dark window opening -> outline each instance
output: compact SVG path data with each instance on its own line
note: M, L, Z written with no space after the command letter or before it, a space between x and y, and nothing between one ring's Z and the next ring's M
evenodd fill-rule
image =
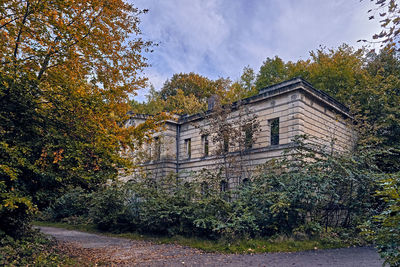
M252 125L247 125L244 127L245 135L245 148L248 149L252 148L253 144L253 129Z
M204 135L202 136L203 150L203 154L204 156L208 156L209 154L209 144L208 135Z
M156 160L160 160L161 158L161 142L159 137L155 137L155 158Z
M271 137L270 141L271 145L279 145L279 118L274 119L270 120L269 119L270 131Z
M149 145L148 150L148 156L151 161L152 158L152 149L151 145Z
M228 184L224 179L222 182L221 180L220 187L220 191L222 192L226 192L228 188Z
M191 158L191 139L189 138L190 139L185 139L186 157L189 159Z
M224 136L223 145L223 151L224 153L228 153L229 151L229 136Z

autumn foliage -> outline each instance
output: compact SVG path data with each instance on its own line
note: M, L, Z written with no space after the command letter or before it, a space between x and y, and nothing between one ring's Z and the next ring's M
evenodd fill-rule
M37 206L42 207L69 187L78 185L91 190L108 179L114 179L121 168L129 167L129 161L123 158L120 152L121 148L133 148L134 140L141 138L146 134L132 127L123 127L129 108L129 95L139 88L143 87L146 81L141 75L142 68L147 66L143 53L151 47L151 43L140 39L139 16L145 12L121 0L93 1L95 0L45 1L25 0L27 1L1 1L0 6L0 153L0 216L12 220L8 222L2 220L0 229L9 233L18 233L20 219L34 212ZM153 125L149 123L140 129L148 131L152 129Z

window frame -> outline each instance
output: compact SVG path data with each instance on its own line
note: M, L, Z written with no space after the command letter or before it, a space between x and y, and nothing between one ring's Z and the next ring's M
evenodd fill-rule
M184 140L185 144L185 149L186 155L185 155L187 159L190 159L191 157L191 138L188 138Z
M268 120L268 121L270 133L270 144L271 146L275 146L280 144L280 121L279 117L278 117Z
M223 148L223 153L229 153L229 145L230 147L229 141L230 143L229 137L228 135L224 135L223 139L223 143L222 146L223 144L222 150Z
M155 148L154 155L155 153L154 157L155 155L155 160L160 161L161 159L161 140L159 136L158 136L154 138Z
M228 187L228 182L225 180L221 180L220 185L220 192L227 192L229 188Z
M203 153L203 157L205 157L209 156L209 141L208 139L209 135L207 134L205 134L201 136L202 142Z
M243 126L244 136L244 145L245 149L252 149L254 144L254 132L253 125L249 124L245 124L247 125Z

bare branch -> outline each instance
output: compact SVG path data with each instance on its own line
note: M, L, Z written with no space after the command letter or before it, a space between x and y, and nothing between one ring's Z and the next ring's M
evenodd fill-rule
M26 7L26 11L24 15L22 23L15 43L15 47L13 55L15 59L17 58L18 50L21 37L23 30L23 28L26 22L27 18L29 14L29 11L30 3L28 0Z

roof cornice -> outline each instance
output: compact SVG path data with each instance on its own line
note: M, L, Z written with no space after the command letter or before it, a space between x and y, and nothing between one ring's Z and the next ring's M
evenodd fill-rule
M236 109L241 105L245 105L265 100L276 96L294 91L299 90L303 91L317 99L346 117L351 117L349 114L349 108L337 100L321 90L314 88L309 82L299 77L297 77L292 79L279 83L260 89L258 94L235 102L231 104L232 111ZM169 121L173 123L181 124L202 119L212 114L212 111L208 110L207 111L190 115L185 115L179 116L177 122ZM146 118L151 115L141 114L135 114L131 117Z

